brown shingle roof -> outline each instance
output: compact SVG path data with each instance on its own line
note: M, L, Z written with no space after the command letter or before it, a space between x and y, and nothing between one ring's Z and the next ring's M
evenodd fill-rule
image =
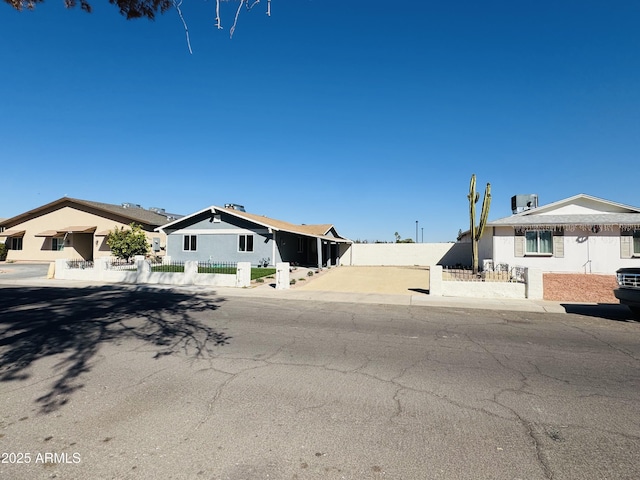
M261 215L254 214L234 209L218 207L213 207L217 210L227 212L238 217L247 219L256 223L277 229L278 230L305 235L309 235L319 237L324 237L334 228L332 224L302 225L293 224L285 221L275 219ZM335 240L342 239L342 237L337 236Z
M134 222L140 223L154 227L161 226L169 222L167 215L163 215L152 211L141 208L136 208L124 207L120 205L109 204L67 197L62 198L49 203L0 222L0 225L10 225L19 223L30 217L35 216L46 210L61 206L70 205L83 206L119 216Z

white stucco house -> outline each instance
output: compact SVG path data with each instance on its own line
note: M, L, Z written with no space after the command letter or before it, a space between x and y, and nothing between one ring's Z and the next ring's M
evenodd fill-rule
M640 208L626 205L584 194L580 194L550 204L531 208L527 207L511 216L488 222L479 244L479 263L503 264L538 268L545 272L556 272L614 274L620 267L640 267ZM459 239L463 242L471 240L466 231Z

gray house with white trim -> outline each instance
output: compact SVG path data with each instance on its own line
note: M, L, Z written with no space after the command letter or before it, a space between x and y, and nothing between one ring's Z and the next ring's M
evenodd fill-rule
M211 206L164 225L156 230L166 234L167 242L166 253L172 260L179 261L192 260L202 262L249 262L255 266L272 266L280 262L288 262L294 265L322 268L328 266L339 265L341 257L352 242L340 236L332 224L314 225L298 225L260 215L246 212L242 206L228 204L223 207Z

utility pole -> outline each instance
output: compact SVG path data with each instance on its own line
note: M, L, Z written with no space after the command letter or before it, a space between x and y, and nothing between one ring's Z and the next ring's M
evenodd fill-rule
M424 243L424 227L421 227L421 243Z
M418 220L416 220L416 243L418 243Z

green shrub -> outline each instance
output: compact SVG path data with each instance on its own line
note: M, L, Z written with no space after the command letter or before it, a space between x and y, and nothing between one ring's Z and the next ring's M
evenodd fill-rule
M312 271L308 271L307 273L307 277L308 276L310 277L314 275L314 272Z
M128 231L123 227L117 227L108 234L106 242L110 249L113 256L127 260L137 255L147 255L149 248L149 244L144 231L141 226L131 222Z
M7 256L8 250L5 243L0 243L0 261L5 261Z

